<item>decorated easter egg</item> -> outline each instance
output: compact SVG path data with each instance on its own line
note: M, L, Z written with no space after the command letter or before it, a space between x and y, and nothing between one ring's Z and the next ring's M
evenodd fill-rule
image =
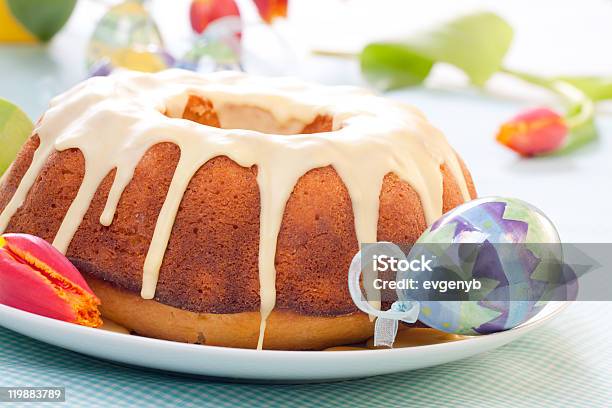
M425 231L409 252L407 259L432 259L432 267L416 273L419 290L397 294L402 298L419 301L420 307L419 320L431 327L447 332L466 335L481 335L505 330L518 326L537 314L549 300L561 300L571 292L566 285L571 281L562 277L564 272L562 250L558 233L551 221L537 208L521 200L496 197L488 197L470 201L445 214ZM398 279L406 278L399 273Z
M110 8L97 24L88 45L86 59L87 66L91 76L102 76L110 74L114 69L121 68L145 72L157 72L168 68L174 65L174 60L164 47L161 35L155 22L143 2L125 1Z

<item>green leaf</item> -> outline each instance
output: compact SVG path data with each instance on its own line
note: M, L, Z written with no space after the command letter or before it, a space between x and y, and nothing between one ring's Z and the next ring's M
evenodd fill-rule
M582 91L593 101L599 101L607 99L612 99L612 78L608 77L560 77L558 79L569 83Z
M556 80L551 83L551 88L557 92L569 105L568 109L564 117L565 121L569 128L569 132L565 144L559 149L546 155L556 156L568 154L589 143L595 140L599 137L598 130L595 123L595 114L594 103L583 91L567 81Z
M557 92L554 88L554 84L558 82L563 82L568 83L580 91L589 99L595 102L607 99L612 99L612 77L577 76L575 77L541 77L536 75L505 68L501 68L503 72L517 77L523 80L531 83L551 90Z
M41 41L49 41L64 25L70 16L76 4L76 0L6 0L11 13L29 32L33 34Z
M591 119L581 124L570 129L570 133L568 136L567 143L559 149L549 155L555 156L564 155L570 153L587 144L597 139L598 137L598 130L592 117Z
M475 85L482 86L493 74L499 70L513 38L513 30L505 20L493 13L478 13L456 19L431 30L412 36L402 42L382 43L374 43L367 46L361 54L361 66L365 76L376 85L389 89L420 84L428 75L434 63L439 62L449 63L463 70Z
M9 102L0 98L0 176L3 174L14 159L25 140L29 137L33 129L33 125L27 115L16 106Z
M569 133L566 144L552 154L557 155L562 155L570 153L592 141L596 140L599 137L597 128L595 124L595 112L594 103L585 92L566 81L557 80L553 82L553 87L570 105L564 117L565 121L569 128Z
M482 85L499 69L512 41L513 31L510 25L500 17L492 13L478 13L454 20L439 28L419 35L408 42L414 50L435 60L450 63L462 69L475 85Z
M401 44L381 43L374 43L365 47L361 54L361 68L367 80L379 89L389 90L421 84L428 75L435 62L430 59L415 53L408 48Z

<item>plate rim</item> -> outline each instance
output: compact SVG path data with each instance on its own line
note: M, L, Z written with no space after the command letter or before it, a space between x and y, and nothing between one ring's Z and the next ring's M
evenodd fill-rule
M260 350L191 344L124 334L86 327L41 316L0 304L0 326L45 343L95 358L144 368L191 375L257 381L303 382L308 381L331 381L340 379L359 378L432 366L469 357L504 345L559 316L572 302L550 302L542 311L528 321L513 329L483 336L473 336L467 339L451 342L405 348L345 351L341 352L274 350ZM132 349L145 347L169 354L144 363L137 355L131 359L125 357L125 352L110 351L106 353L72 345L70 338L84 336L84 341L91 340L112 346L122 346ZM188 368L189 364L182 368L172 368L167 355L179 355L183 353L190 357L215 358L217 363L229 359L234 360L234 368L204 365L196 370ZM362 368L356 372L345 375L333 374L343 370L324 368L319 373L313 365L319 362L332 365L354 364L361 367L374 361L385 362L385 367ZM272 372L267 366L261 371L256 366L263 364L286 364L288 359L300 365L290 375ZM418 367L401 367L408 365L404 358L419 356L428 362L417 363ZM33 332L23 328L23 324L33 326ZM240 368L242 362L245 366L244 371Z
M21 314L26 318L32 318L41 322L48 322L52 324L58 323L59 327L70 328L67 330L74 330L101 336L117 336L121 337L127 341L132 341L126 339L134 339L139 342L150 342L153 344L172 346L194 350L205 350L227 352L243 351L255 354L269 353L282 354L289 353L293 355L300 353L310 355L315 354L334 355L338 353L332 353L322 350L275 350L267 349L259 350L247 348L229 347L197 344L187 343L129 334L119 333L101 329L88 327L39 315L18 309L6 305L0 304L0 317L3 310L19 315ZM491 338L494 336L500 337L506 333L519 331L535 325L536 327L541 325L555 317L568 307L571 302L557 301L559 302L551 302L546 306L552 309L546 315L538 317L545 309L544 309L523 324L508 330L480 336L464 336L468 338L457 341L433 344L409 347L411 349L431 348L433 347L468 341L476 341L483 338ZM351 350L343 351L343 353L385 352L403 350L407 348L399 348L377 349ZM9 327L6 327L0 320L0 326L15 331ZM23 334L28 337L32 337L31 336Z

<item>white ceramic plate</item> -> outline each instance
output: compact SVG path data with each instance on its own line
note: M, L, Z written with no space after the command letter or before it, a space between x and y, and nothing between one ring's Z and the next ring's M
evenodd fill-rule
M22 334L44 342L88 355L119 363L185 374L220 377L253 381L304 382L330 381L379 375L428 367L466 358L504 345L540 326L564 309L564 303L550 303L535 317L521 326L508 331L449 343L396 349L332 352L282 351L238 349L187 344L122 334L84 327L43 317L0 305L0 325Z

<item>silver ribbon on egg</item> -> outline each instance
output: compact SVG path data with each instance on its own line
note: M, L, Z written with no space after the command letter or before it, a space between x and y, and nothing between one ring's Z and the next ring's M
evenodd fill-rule
M374 269L373 262L362 262L362 260L373 259L374 255L383 255L400 260L406 258L405 254L397 245L390 242L379 242L362 246L362 250L357 253L351 262L348 279L350 295L358 309L376 319L374 335L374 346L383 346L392 347L398 330L399 322L413 323L417 320L420 309L419 303L405 298L404 291L397 289L398 300L394 302L389 310L384 311L380 310L381 304L381 293L374 289L374 281L377 277L377 273ZM362 275L366 294L364 298L361 287L361 279Z

